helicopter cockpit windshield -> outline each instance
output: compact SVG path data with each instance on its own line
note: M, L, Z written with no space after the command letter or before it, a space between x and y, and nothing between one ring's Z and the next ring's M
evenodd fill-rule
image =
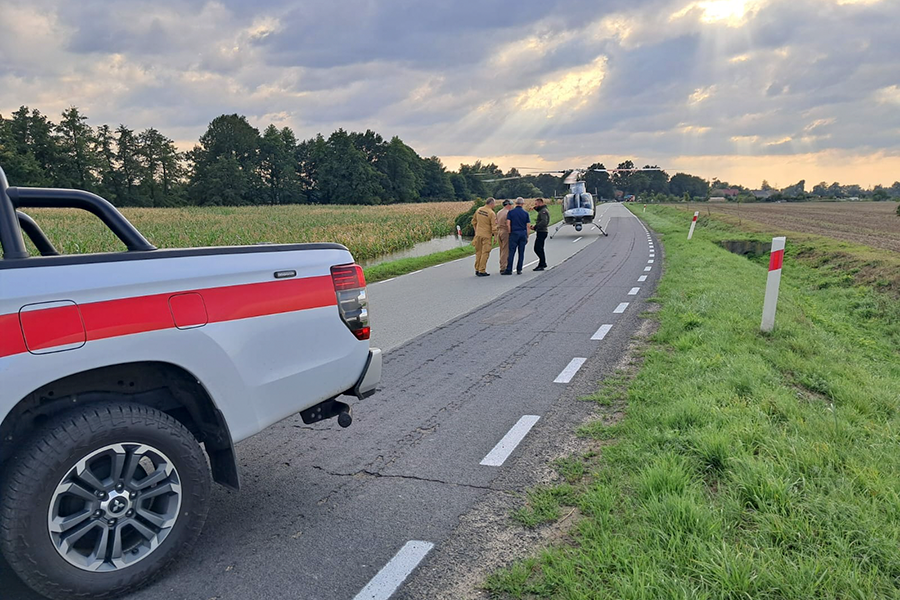
M584 191L584 193L567 194L564 201L564 211L582 208L585 209L592 209L592 195Z

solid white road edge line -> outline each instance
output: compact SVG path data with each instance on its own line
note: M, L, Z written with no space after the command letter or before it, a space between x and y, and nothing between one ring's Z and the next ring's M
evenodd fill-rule
M416 274L422 272L423 269L419 269L421 270L414 271L410 273L409 274L409 275Z
M608 333L612 329L612 324L603 324L591 338L591 340L603 340Z
M524 265L523 268L526 268L539 262L539 260L536 260Z
M639 293L640 289L640 287L634 287L629 290L628 295L635 295Z
M433 543L422 541L408 541L396 554L354 598L354 600L388 600L408 576L434 547Z
M644 282L647 280L647 276L645 275L643 275L638 278L639 283L640 282Z
M505 461L541 417L534 415L524 415L519 420L484 458L479 465L488 466L502 466Z
M628 302L624 302L619 304L613 312L617 314L625 313L624 312L630 304Z
M575 357L569 363L557 377L554 381L554 383L569 383L587 359L585 358Z

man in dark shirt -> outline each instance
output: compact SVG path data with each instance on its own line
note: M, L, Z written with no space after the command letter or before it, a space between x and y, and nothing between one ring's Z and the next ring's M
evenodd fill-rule
M536 237L534 245L534 250L540 261L533 271L542 271L546 269L547 265L545 253L544 249L545 241L548 235L548 228L550 221L549 209L542 198L536 198L534 208L537 212L536 222L532 229L536 232Z
M528 234L528 225L530 222L530 217L523 207L524 201L523 197L518 197L515 202L516 205L514 209L510 210L507 216L510 228L509 245L509 255L506 270L501 272L502 275L511 275L513 264L516 253L518 250L517 274L521 274L524 261L524 254L527 242Z

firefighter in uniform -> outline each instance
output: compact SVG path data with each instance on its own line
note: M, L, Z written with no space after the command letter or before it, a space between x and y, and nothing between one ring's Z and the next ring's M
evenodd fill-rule
M496 221L498 229L498 238L500 250L499 257L501 271L505 270L508 262L509 244L509 222L507 218L508 213L511 209L513 202L508 199L502 201L503 207L497 214Z
M477 209L474 214L472 220L472 224L475 231L475 236L473 241L476 251L475 274L480 277L489 276L486 270L488 259L492 246L493 238L497 233L497 227L493 208L495 201L492 197L486 200L485 205Z

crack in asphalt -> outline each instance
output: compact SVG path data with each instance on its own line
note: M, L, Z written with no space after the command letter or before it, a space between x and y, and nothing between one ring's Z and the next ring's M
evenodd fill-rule
M410 475L392 475L380 473L364 469L351 473L344 473L334 472L320 466L314 465L311 467L332 476L343 477L356 477L365 476L379 478L401 479L435 483L452 486L491 491L504 491L490 486L485 486L453 482Z

